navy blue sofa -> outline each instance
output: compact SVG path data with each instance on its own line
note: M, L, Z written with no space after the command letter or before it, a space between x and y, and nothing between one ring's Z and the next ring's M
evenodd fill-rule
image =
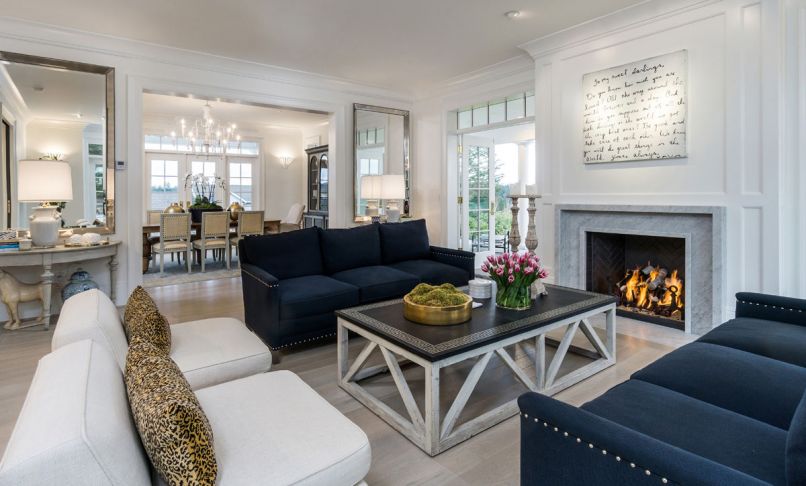
M806 300L740 292L737 296L736 318L718 327L691 344L682 347L632 375L631 379L578 408L535 393L526 393L519 398L521 429L521 482L525 485L647 485L669 484L702 485L806 485Z
M239 250L246 324L273 350L333 335L336 323L335 310L401 297L419 283L466 285L474 273L474 253L430 246L425 220L414 221L389 224L374 224L346 229L330 229L310 228L281 234L247 237L239 242Z

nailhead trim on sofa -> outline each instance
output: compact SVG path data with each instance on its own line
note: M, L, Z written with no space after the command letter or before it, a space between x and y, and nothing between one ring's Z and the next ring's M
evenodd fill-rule
M802 313L803 311L802 309L798 309L786 307L763 304L757 302L745 301L739 300L738 302L742 304L760 306L766 308L770 308L789 311L794 312Z
M616 462L623 462L623 457L609 453L607 450L600 448L589 442L584 442L581 438L573 436L566 431L561 431L558 427L541 420L539 418L533 417L532 419L533 423L538 424L542 423L544 428L552 428L554 432L558 433L562 432L563 436L574 439L576 443L583 445L583 446L587 444L587 447L591 449L597 449L601 451L602 455L607 455L609 454L615 458ZM651 470L639 467L633 462L629 462L629 467L633 469L643 470L644 474L648 476L657 476L662 484L670 484L669 480L651 472ZM529 415L521 411L520 416L529 423Z
M274 351L280 350L287 347L295 346L299 344L315 341L326 338L332 337L336 335L336 332L331 333L316 337L290 343L277 347L270 347L271 350Z

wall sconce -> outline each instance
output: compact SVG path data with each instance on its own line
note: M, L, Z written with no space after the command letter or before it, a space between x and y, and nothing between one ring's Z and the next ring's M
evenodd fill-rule
M283 169L288 169L292 163L294 159L294 157L288 156L280 156L282 157L278 157L280 161L281 165Z

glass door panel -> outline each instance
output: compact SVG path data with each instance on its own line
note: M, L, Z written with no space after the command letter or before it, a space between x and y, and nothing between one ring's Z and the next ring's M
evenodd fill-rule
M494 146L491 140L468 136L464 136L462 142L464 183L463 188L463 211L465 248L476 253L479 260L494 252L494 199L494 179L493 175L495 156Z

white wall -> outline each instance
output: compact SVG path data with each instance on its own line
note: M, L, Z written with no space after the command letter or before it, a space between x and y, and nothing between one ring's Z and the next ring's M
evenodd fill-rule
M116 229L114 238L123 241L119 271L119 303L123 302L129 290L142 281L141 268L142 244L138 226L142 220L143 186L142 94L145 89L160 92L189 93L204 97L230 99L328 112L332 114L328 131L331 166L331 225L335 227L346 226L352 222L352 106L354 102L380 105L403 109L412 109L408 96L387 90L339 79L121 39L91 34L8 18L0 18L0 50L115 67L116 125L116 160L126 160L127 170L117 172L116 197Z
M530 81L519 68L516 59L449 84L429 98L415 102L416 155L420 166L442 167L441 182L432 181L433 172L415 174L415 194L420 195L416 215L447 215L455 206L455 157L444 150L449 145L447 111L515 92L526 79L536 91L535 137L537 146L537 175L543 197L539 211L539 252L551 269L555 264L554 204L564 203L716 205L728 207L726 318L732 312L734 291L747 290L806 296L806 264L802 242L806 237L805 188L806 90L806 12L805 1L666 0L649 2L520 46L532 56ZM631 162L587 166L582 163L582 78L583 74L683 49L688 50L688 155L683 160ZM429 230L454 247L456 229L443 223L442 228L429 224Z
M305 153L303 149L303 132L297 129L271 128L261 131L263 158L263 206L266 212L266 219L282 219L286 216L291 205L295 203L305 204L307 195L304 191L304 178L307 173L307 166ZM287 169L283 169L280 163L281 156L291 156L294 160Z

